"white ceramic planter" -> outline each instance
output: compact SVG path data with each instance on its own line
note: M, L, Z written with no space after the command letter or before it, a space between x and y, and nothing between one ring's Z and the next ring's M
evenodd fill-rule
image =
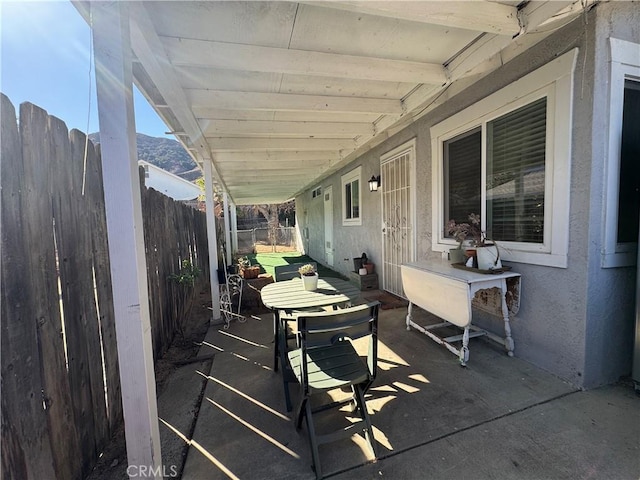
M498 269L502 268L498 247L495 245L491 246L477 247L476 252L478 263L478 268L481 270L491 270Z
M304 290L311 291L313 291L317 289L318 279L318 274L316 273L313 275L301 275Z

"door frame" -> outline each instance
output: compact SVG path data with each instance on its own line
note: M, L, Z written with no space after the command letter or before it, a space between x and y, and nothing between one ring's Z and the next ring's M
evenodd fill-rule
M394 148L385 153L380 156L380 172L383 164L389 162L408 151L411 160L409 179L409 186L410 190L409 203L411 209L411 213L409 217L411 224L411 237L409 243L411 247L410 261L415 261L417 257L417 227L416 223L417 215L416 209L417 203L416 180L416 167L417 163L416 146L416 137L413 138ZM385 278L385 257L384 220L384 197L385 179L381 177L380 214L380 240L382 259L380 284L382 289L386 291Z
M327 186L323 187L322 191L323 199L323 218L324 226L323 251L325 261L328 267L333 267L335 263L335 256L334 239L335 235L334 222L333 193L332 184ZM325 198L328 192L331 196L329 202L330 206L331 218L331 262L329 262L326 245L327 239L327 202Z

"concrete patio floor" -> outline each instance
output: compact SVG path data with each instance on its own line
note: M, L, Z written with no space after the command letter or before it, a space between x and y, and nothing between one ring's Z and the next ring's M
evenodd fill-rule
M469 366L461 368L455 356L417 331L407 331L404 324L406 309L381 310L379 322L379 372L367 400L378 445L379 460L373 461L359 436L320 447L323 474L338 479L490 479L640 479L640 399L630 385L615 385L583 392L522 360L508 357L500 347L483 339L471 339ZM186 480L234 478L245 479L315 479L305 426L298 432L285 408L281 375L272 371L272 316L263 314L244 323L233 322L227 331L217 325L210 328L199 355L215 354L209 373L194 368L193 380L208 378L182 477ZM345 421L344 412L335 412L326 421ZM431 324L436 319L419 310L416 316ZM299 394L293 385L292 394L294 406Z

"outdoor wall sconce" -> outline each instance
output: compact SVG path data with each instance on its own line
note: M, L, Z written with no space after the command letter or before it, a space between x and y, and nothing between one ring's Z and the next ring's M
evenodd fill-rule
M372 176L368 183L370 192L374 192L378 190L378 187L382 185L381 184L380 176Z

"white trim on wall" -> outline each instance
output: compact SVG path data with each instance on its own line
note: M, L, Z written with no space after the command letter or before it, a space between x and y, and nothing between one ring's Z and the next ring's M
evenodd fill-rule
M609 109L609 128L607 142L604 176L605 180L604 233L601 264L603 268L631 266L636 264L636 252L638 246L636 242L618 243L617 238L620 162L624 89L625 80L630 79L640 81L640 44L614 38L610 38L611 68L610 76Z
M432 250L443 252L455 247L456 242L444 236L444 218L443 145L445 141L474 128L483 127L482 168L483 173L482 186L483 193L481 217L486 218L485 180L486 157L485 130L487 122L543 97L547 97L547 127L545 189L545 225L544 240L542 244L510 242L499 242L503 247L501 255L506 260L524 263L566 268L567 263L569 236L569 205L573 95L573 75L578 49L573 49L549 63L472 105L431 128L433 185L432 192Z

